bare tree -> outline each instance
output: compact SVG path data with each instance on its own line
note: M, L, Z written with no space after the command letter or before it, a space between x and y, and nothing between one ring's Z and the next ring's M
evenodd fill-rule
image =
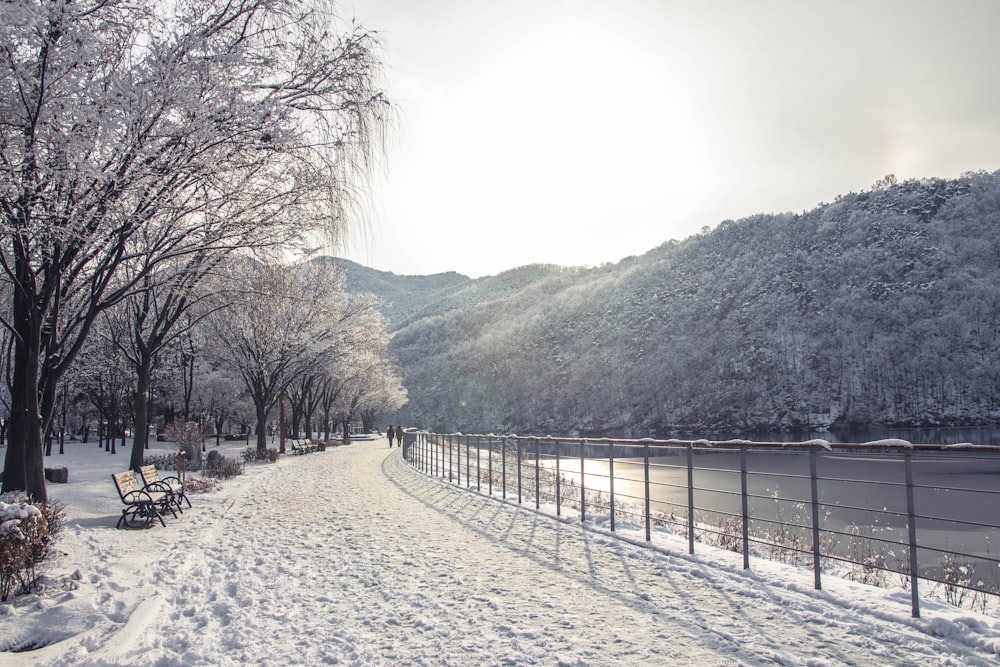
M215 352L220 363L229 364L239 376L255 407L257 427L257 449L266 450L266 425L268 414L313 348L321 344L327 327L321 322L320 291L317 285L304 279L304 273L283 265L241 262L230 265L233 272L229 279L232 289L219 293L226 302L226 307L214 311L205 321L219 347Z
M12 334L10 377L11 411L3 490L25 490L39 500L46 500L41 439L54 410L56 388L99 314L144 287L157 265L207 250L225 253L242 248L288 247L341 233L352 185L364 171L387 120L388 106L378 87L377 39L358 25L338 35L330 5L289 0L250 0L233 4L202 0L111 2L100 0L57 0L41 3L0 3L0 225L0 272L10 285L11 308L1 322Z
M117 453L116 437L124 432L129 412L130 387L134 386L134 376L129 364L122 358L107 331L106 323L101 321L98 325L98 332L89 338L72 370L72 384L95 409L99 417L98 446L103 445L106 452Z
M199 319L191 310L204 296L195 291L198 284L217 260L209 253L195 253L185 257L181 266L169 265L148 273L142 282L140 291L130 295L120 304L109 312L110 335L121 353L131 365L136 381L132 397L132 411L135 435L130 460L130 467L138 472L143 463L144 450L148 447L149 416L153 376L159 365L164 352L174 343L186 351L191 345L186 335ZM193 362L193 353L183 360L181 365L185 381L189 376L189 364ZM189 405L190 385L185 382L185 408ZM190 419L186 408L183 415L184 422Z

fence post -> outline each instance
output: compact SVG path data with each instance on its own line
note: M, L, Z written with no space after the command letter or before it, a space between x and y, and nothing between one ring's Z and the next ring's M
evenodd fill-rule
M519 506L522 502L522 443L519 438L515 440L517 448L517 478L518 500Z
M471 455L470 438L466 437L466 487L471 489Z
M647 542L651 542L651 521L650 482L649 457L649 443L647 439L643 444L644 470L644 492L645 514L645 538Z
M615 530L615 515L614 492L614 443L608 444L609 450L609 494L610 498L609 502L610 512L610 529L613 533Z
M917 549L917 540L913 481L912 462L912 454L907 451L904 455L908 526L910 579L911 591L911 614L913 618L920 618L918 587L918 581L919 567Z
M561 516L561 481L560 458L560 446L558 440L552 440L555 452L556 472L555 488L556 494L556 506L557 516Z
M507 442L506 439L501 439L501 454L502 474L501 478L502 484L502 498L506 499L507 484L506 469L507 471L506 460L506 446Z
M747 475L747 448L744 444L740 446L741 469L741 488L742 522L743 565L745 570L750 569L749 556L749 531L748 500Z
M531 437L534 445L535 467L535 490L536 510L540 509L540 467L539 444L538 437Z
M448 439L448 480L450 484L453 480L454 465L453 461L454 457L453 452L454 452L453 437L450 433Z
M460 433L457 437L457 455L456 478L457 486L461 486L461 448L463 436Z
M817 454L815 449L811 449L809 453L810 471L811 501L812 527L813 554L814 586L815 590L821 590L821 567L819 513L818 484L817 475Z
M489 495L492 496L493 490L493 439L488 437L488 459Z
M695 528L694 505L693 461L693 443L689 443L687 450L687 469L688 503L688 530L689 554L695 554Z
M481 492L481 438L478 436L476 436L477 454L477 492Z
M585 510L586 504L585 491L585 478L584 474L585 466L585 450L587 441L584 438L580 443L580 503L581 501L580 514L581 522L585 522Z

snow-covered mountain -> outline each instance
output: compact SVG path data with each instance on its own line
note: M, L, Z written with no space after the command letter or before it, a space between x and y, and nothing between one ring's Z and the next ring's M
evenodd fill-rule
M869 191L846 194L803 213L761 214L730 222L682 241L670 241L641 256L594 268L530 266L475 280L456 274L397 276L345 263L350 288L382 295L394 335L392 346L402 365L410 402L399 418L407 423L442 430L602 434L665 434L678 427L703 431L839 424L905 425L995 423L1000 416L1000 174L980 172L952 180L881 181Z

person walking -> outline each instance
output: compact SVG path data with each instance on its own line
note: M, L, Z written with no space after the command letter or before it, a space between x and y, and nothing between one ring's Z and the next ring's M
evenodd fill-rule
M398 447L402 448L404 432L403 428L400 424L396 429L395 434L397 442Z
M387 437L389 442L389 448L392 448L393 444L393 440L395 433L393 428L390 423L386 432Z

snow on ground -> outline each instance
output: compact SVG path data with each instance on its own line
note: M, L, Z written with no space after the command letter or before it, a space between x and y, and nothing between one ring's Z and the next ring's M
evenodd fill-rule
M109 475L127 465L127 452L112 456L89 444L73 443L65 456L51 456L48 464L69 466L69 485L50 485L50 495L65 502L70 521L41 595L22 596L0 608L0 665L275 665L298 664L393 665L993 665L1000 663L1000 621L923 599L921 619L910 618L909 592L877 589L825 576L823 591L813 591L811 572L757 560L744 572L740 556L699 546L698 555L686 555L686 542L664 535L654 550L608 532L600 525L534 511L532 503L482 495L415 472L380 438L302 456L285 456L276 464L256 464L212 494L197 495L181 517L145 530L115 530L120 504ZM12 652L16 647L41 646L34 651ZM234 457L243 446L227 445Z

